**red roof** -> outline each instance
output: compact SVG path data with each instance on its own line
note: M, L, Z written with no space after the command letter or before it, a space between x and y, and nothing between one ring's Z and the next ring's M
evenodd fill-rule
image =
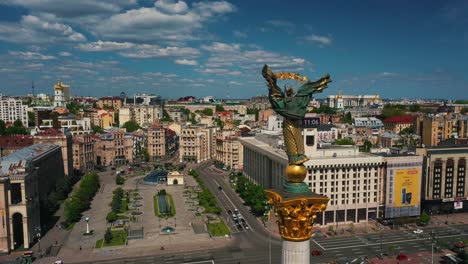
M227 111L219 111L214 114L217 116L232 116L233 114L233 112Z
M383 122L386 123L413 123L414 117L412 116L405 116L401 117L390 117L384 120Z
M64 134L63 132L57 129L53 128L49 128L36 134L38 136L60 136Z
M12 136L0 136L0 147L3 148L23 148L34 144L34 141L32 136L28 135L14 135Z

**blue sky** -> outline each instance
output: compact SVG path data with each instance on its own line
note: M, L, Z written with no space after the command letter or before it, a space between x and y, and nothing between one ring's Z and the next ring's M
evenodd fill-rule
M59 79L72 86L72 94L98 96L119 94L123 91L130 95L139 92L160 94L168 99L189 95L200 97L210 95L220 98L244 98L268 93L260 72L264 63L271 65L274 71L290 71L302 73L312 79L329 73L334 81L319 98L336 93L342 88L344 94L379 94L385 98L467 98L468 84L468 1L458 1L239 1L96 0L64 1L60 0L0 0L0 92L9 95L30 93L33 80L37 91L51 94L54 83Z

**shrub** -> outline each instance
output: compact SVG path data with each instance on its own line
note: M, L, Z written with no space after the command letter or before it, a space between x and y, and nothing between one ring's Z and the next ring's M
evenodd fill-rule
M113 210L112 212L109 212L106 217L106 220L109 222L113 222L117 220L118 219L117 212L116 214Z
M107 229L104 236L105 243L108 244L112 241L113 236L111 231L110 228L107 228Z

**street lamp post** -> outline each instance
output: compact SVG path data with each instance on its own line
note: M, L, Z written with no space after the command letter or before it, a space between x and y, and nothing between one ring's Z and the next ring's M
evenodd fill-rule
M434 264L434 247L437 239L437 235L436 232L433 231L432 230L430 234L431 238L431 264Z
M88 235L90 233L89 226L90 217L86 216L88 217L85 217L86 225L86 234Z

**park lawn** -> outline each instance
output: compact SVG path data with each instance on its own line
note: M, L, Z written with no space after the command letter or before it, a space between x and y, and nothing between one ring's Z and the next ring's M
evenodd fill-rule
M220 220L222 221L218 223L210 223L207 225L209 233L213 236L223 236L231 234L229 229L224 222L224 221Z
M157 193L155 196L154 194L153 200L154 204L154 208L155 216L160 217L159 210L158 202L158 198Z
M106 247L113 246L125 245L126 240L127 236L127 232L123 230L114 230L116 231L111 231L113 236L112 240L108 244L104 242L104 239L100 239L96 241L96 248Z

